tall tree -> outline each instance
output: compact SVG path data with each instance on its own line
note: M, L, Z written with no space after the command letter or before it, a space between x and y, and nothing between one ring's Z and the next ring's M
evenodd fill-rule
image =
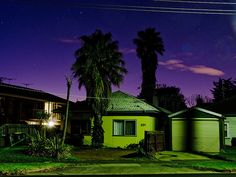
M211 91L213 95L213 102L218 102L230 97L234 95L236 95L236 81L231 78L225 79L219 78L219 80L215 82L213 82L214 87L213 88Z
M82 43L82 47L78 49L75 53L76 61L72 66L72 70L75 78L77 78L79 83L79 90L83 86L85 87L87 95L87 100L92 109L94 118L94 124L92 134L92 145L98 148L102 146L104 141L104 131L102 127L102 116L105 112L107 108L109 100L112 90L111 85L118 86L123 80L124 76L127 72L123 58L122 53L119 52L118 47L118 41L112 41L112 33L104 33L100 30L97 30L89 36L85 35L80 37Z
M156 89L155 88L154 105L162 107L172 112L175 112L183 109L186 108L185 99L183 94L181 93L180 88L174 86L158 85Z
M143 31L139 31L137 35L139 37L133 40L134 44L136 44L137 48L136 49L137 56L141 59L142 75L142 81L140 97L145 99L148 103L152 103L153 101L153 97L154 91L156 84L156 71L158 64L158 56L157 54L163 55L164 49L163 41L161 37L159 32L156 32L155 28L148 28Z

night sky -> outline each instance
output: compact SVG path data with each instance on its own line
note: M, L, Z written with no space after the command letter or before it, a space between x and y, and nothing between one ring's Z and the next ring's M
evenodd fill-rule
M213 86L213 81L217 81L219 77L224 78L236 78L236 13L236 5L235 1L224 1L208 0L212 3L197 3L193 4L188 1L181 3L177 1L171 2L163 2L156 0L145 0L145 4L142 0L121 0L111 1L99 0L95 1L65 0L0 0L0 77L6 77L16 79L9 82L13 84L24 86L22 83L33 84L28 87L42 90L56 95L62 97L66 98L66 83L65 76L71 73L70 67L75 61L74 53L76 49L80 48L81 44L77 37L84 35L89 35L97 29L101 29L104 32L111 32L114 40L118 40L120 51L124 53L124 58L128 72L124 80L119 89L135 96L141 91L137 88L141 85L141 70L140 61L136 55L133 40L137 36L137 32L148 27L154 27L159 31L164 42L165 50L164 55L159 57L159 65L156 74L158 84L165 84L180 87L183 94L187 97L196 94L211 96L210 90ZM74 79L71 92L71 100L75 101L85 99L86 94L84 89L78 91L78 83ZM174 8L211 9L195 13L189 10L188 13L178 12L172 9L172 12L161 12L154 7ZM216 3L218 2L233 2L229 3ZM201 12L207 12L205 15ZM119 88L113 88L114 91ZM223 14L215 14L219 12Z

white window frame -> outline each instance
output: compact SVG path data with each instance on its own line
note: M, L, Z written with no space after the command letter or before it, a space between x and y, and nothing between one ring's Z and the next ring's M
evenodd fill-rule
M224 135L225 138L230 138L229 124L229 122L224 122L224 133L225 131L225 126L226 124L226 128L227 136Z
M116 119L112 121L114 122L113 123L112 126L113 124L112 135L115 136L136 136L137 130L137 125L136 120L123 120ZM123 122L124 129L123 130L123 134L121 135L115 135L114 132L114 124L116 121ZM126 122L134 122L135 126L135 131L134 129L135 133L132 135L126 135Z

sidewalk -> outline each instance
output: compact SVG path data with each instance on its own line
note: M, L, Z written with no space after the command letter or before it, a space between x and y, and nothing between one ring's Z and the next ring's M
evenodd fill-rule
M214 173L213 171L207 170L199 170L179 165L178 162L183 161L200 160L206 161L210 160L209 158L204 156L182 152L177 152L165 151L161 152L156 155L156 159L150 159L143 157L133 157L130 154L134 153L134 151L126 150L108 149L104 149L94 150L89 149L85 150L81 150L74 154L81 159L81 162L76 164L71 164L71 166L64 169L57 170L52 172L43 172L43 174L48 175L95 175L118 175L125 174L123 175L131 174L129 175L146 174L173 174L188 173L186 174L195 173ZM33 172L28 174L35 175L42 175L42 173Z

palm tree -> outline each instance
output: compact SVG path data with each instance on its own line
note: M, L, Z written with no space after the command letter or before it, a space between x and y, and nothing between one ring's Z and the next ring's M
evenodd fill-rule
M156 32L155 28L148 28L143 31L139 31L137 34L138 36L139 37L133 40L134 44L136 44L137 48L136 49L137 56L141 59L142 75L142 81L140 97L145 99L148 103L152 103L153 102L153 98L154 90L156 86L156 75L155 75L158 63L158 59L157 54L163 55L164 50L165 51L162 38L160 37L160 33Z
M91 106L94 118L94 124L92 134L92 145L95 147L101 147L104 141L104 132L102 126L102 116L105 112L107 108L109 100L112 90L111 85L118 86L123 80L124 76L127 72L123 58L122 54L118 50L118 42L112 40L112 33L104 33L100 30L96 30L94 33L89 36L85 35L80 37L81 41L83 42L82 47L75 52L76 62L72 65L72 69L74 77L78 79L79 85L79 90L83 85L86 90L88 104Z

